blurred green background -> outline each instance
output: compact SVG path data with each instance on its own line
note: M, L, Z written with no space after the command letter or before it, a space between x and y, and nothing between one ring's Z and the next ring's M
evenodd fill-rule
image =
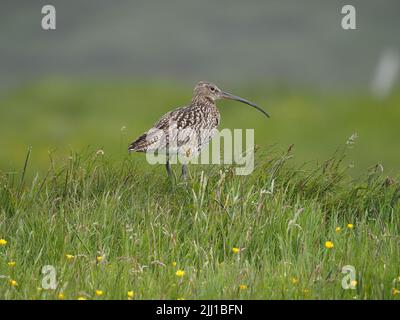
M351 172L357 175L373 164L381 163L386 171L396 173L400 168L400 94L398 83L400 36L399 1L352 0L357 12L357 30L344 31L341 27L341 8L347 1L286 0L280 1L208 1L196 2L177 0L167 1L51 1L57 11L57 30L45 31L40 28L42 1L19 1L3 0L0 5L0 170L7 171L22 168L28 146L32 146L31 171L44 170L49 166L49 151L55 159L66 159L70 150L103 149L107 155L118 158L125 155L127 144L148 128L165 112L189 102L194 85L200 80L214 81L223 89L252 100L269 111L273 118L267 120L254 110L233 102L219 102L222 119L221 128L255 128L256 142L264 149L286 150L291 143L295 145L295 162L323 161L339 148L346 148ZM353 134L359 135L354 144L345 144Z
M54 159L66 159L70 150L79 151L88 148L94 151L102 148L109 157L121 157L126 155L128 144L140 134L149 128L159 117L173 107L185 104L190 101L192 89L189 85L185 86L168 83L130 83L125 81L100 83L96 81L84 82L50 80L10 91L1 98L0 116L1 120L0 133L2 144L0 159L2 168L20 169L23 165L28 146L32 146L31 166L45 170L50 164L49 150ZM220 128L254 128L256 143L264 149L286 150L291 144L295 144L295 160L299 163L327 159L339 148L345 148L348 155L347 162L351 167L350 171L356 174L377 163L381 163L386 171L394 173L400 169L399 127L400 119L400 94L398 90L382 102L366 94L339 94L331 95L308 91L294 91L282 88L271 88L254 85L247 87L235 87L226 89L257 102L271 113L271 119L267 119L255 110L239 103L224 101L218 103L222 117ZM348 142L353 133L358 135L353 144ZM138 154L133 157L144 159L144 155Z

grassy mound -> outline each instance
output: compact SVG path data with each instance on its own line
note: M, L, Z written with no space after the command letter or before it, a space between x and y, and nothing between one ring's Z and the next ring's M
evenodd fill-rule
M236 176L231 166L190 166L190 179L186 186L177 176L171 184L161 167L141 165L137 155L116 160L95 152L73 154L62 165L52 161L47 173L38 175L32 180L24 178L30 161L21 173L0 173L0 238L8 241L0 246L0 297L7 299L75 299L79 297L90 299L218 299L339 299L391 299L400 297L396 290L400 288L400 186L396 178L384 176L378 165L356 180L347 174L342 155L338 154L321 164L296 165L291 163L292 150L282 153L257 153L255 171L250 176ZM46 265L53 266L56 273L57 289L47 290L42 288L42 281L47 279L41 270ZM341 270L346 266L354 266L354 279ZM342 280L354 288L342 288Z

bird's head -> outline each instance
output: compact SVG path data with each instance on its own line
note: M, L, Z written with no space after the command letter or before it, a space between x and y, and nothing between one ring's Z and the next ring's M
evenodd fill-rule
M194 98L207 98L213 101L220 99L224 99L235 100L246 104L255 108L264 114L265 116L270 117L268 113L254 103L240 97L224 91L219 88L213 83L204 81L200 81L196 86L194 90Z

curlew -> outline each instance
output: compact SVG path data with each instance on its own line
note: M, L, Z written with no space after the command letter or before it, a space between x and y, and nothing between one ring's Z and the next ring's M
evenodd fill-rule
M166 168L168 176L171 176L171 171L169 158L173 155L182 155L188 158L197 155L201 150L211 139L215 134L220 121L220 114L216 105L216 100L221 99L226 99L235 100L246 104L262 112L265 116L269 117L268 113L250 101L221 90L215 84L201 80L194 89L193 97L190 104L176 109L167 113L156 122L153 127L142 135L129 145L128 150L136 152L161 152L166 154ZM187 175L187 164L182 162L182 176L186 181Z

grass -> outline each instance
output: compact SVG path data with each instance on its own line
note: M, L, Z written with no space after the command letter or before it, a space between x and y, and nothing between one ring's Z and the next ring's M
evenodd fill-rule
M139 84L123 82L75 82L53 79L2 92L0 98L0 135L2 150L0 160L0 299L57 299L62 292L64 299L127 299L130 290L136 299L399 299L400 279L400 203L398 130L400 91L396 91L384 101L378 101L364 93L342 94L327 94L281 88L267 89L256 85L245 88L224 88L258 103L271 113L272 117L268 122L251 109L233 103L221 102L222 128L254 128L257 147L254 172L248 176L236 176L232 166L191 166L188 186L178 178L171 186L162 166L150 166L140 154L127 155L127 145L172 107L189 101L191 89L168 83ZM56 270L57 289L42 289L42 267L52 265ZM343 266L354 265L357 284L354 289L342 289ZM326 241L333 242L333 248L325 248ZM185 271L182 277L176 275L177 270Z
M115 160L95 152L71 153L68 159L59 163L53 160L47 172L26 181L25 171L30 169L28 159L24 170L2 174L0 194L0 237L8 242L0 248L0 297L4 299L57 299L61 292L66 299L128 299L127 292L134 291L136 299L399 299L393 288L400 289L400 186L396 177L386 177L377 165L358 179L351 178L341 152L321 164L299 166L292 161L293 151L257 151L255 172L248 176L236 176L230 166L192 166L188 186L178 179L172 185L165 176L163 167L151 166L143 167L137 156ZM56 290L41 290L42 268L47 264L56 268L58 285ZM341 285L344 276L341 272L345 265L354 265L357 284L355 289L344 290ZM326 240L335 244L330 250L325 247ZM184 270L182 278L175 275L178 270ZM95 290L101 290L104 295L96 296ZM9 280L15 280L18 286L12 286ZM6 265L15 260L15 266ZM353 223L352 230L346 226Z

